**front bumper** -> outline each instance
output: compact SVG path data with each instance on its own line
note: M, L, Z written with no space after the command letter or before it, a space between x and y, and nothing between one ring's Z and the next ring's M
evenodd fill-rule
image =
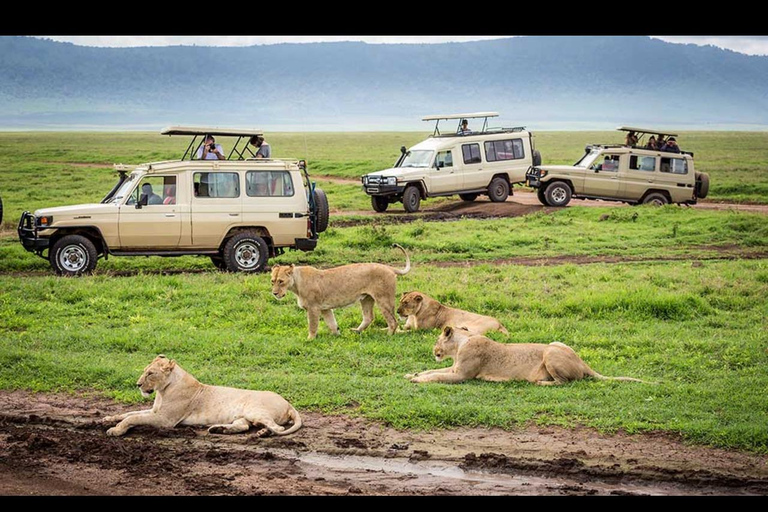
M307 252L309 251L313 251L316 247L318 240L317 238L305 238L307 239L295 238L295 245L296 249Z
M20 241L23 247L28 251L40 254L49 247L50 239L45 237L41 238L39 235L39 231L36 225L35 216L28 211L23 212L17 229Z
M362 177L363 190L367 195L379 196L402 195L406 185L388 184L381 183L377 177L369 178L366 184L366 177Z
M526 172L526 179L525 184L530 187L535 188L539 188L541 185L541 172L538 168L532 167Z

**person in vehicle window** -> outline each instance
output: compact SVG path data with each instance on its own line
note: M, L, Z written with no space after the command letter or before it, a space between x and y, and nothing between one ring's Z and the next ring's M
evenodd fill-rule
M170 184L165 186L164 194L166 198L163 200L163 204L166 205L172 204L176 204L176 184Z
M463 119L461 123L461 127L457 130L457 134L462 135L467 135L472 133L468 126L468 121L467 119Z
M150 205L159 204L163 204L163 201L161 197L153 192L152 185L149 183L144 183L141 190L142 194L141 197L147 196L147 204Z
M631 147L636 145L638 141L638 138L634 131L629 131L626 136L625 141L625 145L629 146Z
M215 143L215 138L211 135L206 135L203 145L198 150L196 156L197 159L212 159L225 160L226 158L223 154L223 150L221 145Z
M654 150L658 150L658 147L657 142L655 136L652 135L649 139L647 145L646 144L646 149Z
M264 137L260 135L251 137L249 143L257 148L257 150L255 154L255 158L264 158L268 159L271 158L271 148L268 142L266 142Z
M681 153L680 149L676 142L676 139L673 137L669 137L665 144L661 147L661 151L676 153Z
M658 149L661 150L661 149L664 145L666 141L665 142L664 136L659 134L656 139L656 144Z

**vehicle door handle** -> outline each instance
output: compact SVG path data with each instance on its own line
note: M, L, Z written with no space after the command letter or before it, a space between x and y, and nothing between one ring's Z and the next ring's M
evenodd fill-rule
M234 216L232 217L239 216L239 214L237 213L229 213L229 216Z
M173 213L166 213L165 216L168 217L175 217L175 214Z

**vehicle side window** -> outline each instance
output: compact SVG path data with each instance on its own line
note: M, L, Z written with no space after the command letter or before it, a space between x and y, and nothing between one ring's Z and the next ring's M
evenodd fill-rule
M486 155L486 160L490 162L517 159L521 159L525 157L522 139L509 139L511 140L489 141L484 143Z
M681 174L683 175L688 173L687 162L684 158L661 158L661 162L660 171L666 173Z
M618 171L620 155L603 155L603 157L598 157L595 161L590 167L591 170L600 171L611 171L613 172Z
M147 176L143 178L127 200L126 204L133 205L142 200L145 195L147 199L147 206L153 205L176 204L176 176Z
M250 197L288 197L294 195L294 191L293 182L290 173L286 171L248 171L246 174L246 194Z
M480 149L479 144L475 143L471 144L466 144L462 145L463 160L465 164L473 164L482 162L480 153Z
M655 171L656 163L656 157L650 156L645 156L632 155L630 158L629 166L631 170L648 171L652 172Z
M436 158L436 164L438 168L447 167L452 167L452 151L443 151L437 153Z
M235 198L239 197L240 193L239 174L230 172L195 172L193 178L194 196L202 198Z

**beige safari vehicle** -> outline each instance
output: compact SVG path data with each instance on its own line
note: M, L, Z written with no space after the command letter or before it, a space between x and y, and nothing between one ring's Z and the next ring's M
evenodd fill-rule
M459 195L463 201L474 201L479 195L486 195L494 202L504 202L512 192L512 184L524 182L528 167L541 164L541 156L533 146L533 134L523 127L505 128L488 128L488 118L499 117L497 112L480 112L476 113L427 116L422 121L436 121L433 135L409 149L401 147L401 156L392 168L367 174L362 177L363 190L371 197L373 210L384 213L391 203L402 202L407 213L419 211L420 201L429 197ZM453 132L441 133L439 129L440 120L458 120L458 128ZM482 128L476 131L462 129L462 120L470 122L483 118Z
M552 165L532 166L526 175L526 183L537 190L539 201L548 206L566 206L572 198L620 201L632 204L647 204L662 205L671 203L692 204L707 196L709 187L709 178L707 174L694 171L694 153L682 151L677 152L648 149L641 139L646 135L674 137L678 135L655 130L629 127L621 127L617 130L635 133L639 140L633 145L608 145L592 144L586 146L584 156L572 166Z
M209 256L216 267L231 271L255 272L264 270L269 258L283 253L286 248L310 251L316 247L319 233L326 229L328 222L328 204L325 194L311 182L304 161L256 158L248 145L249 138L262 132L255 130L234 130L207 128L171 127L161 133L168 135L192 135L193 139L181 160L149 163L136 166L114 165L120 180L99 203L39 209L33 213L23 212L18 228L20 241L27 250L48 259L55 273L72 276L90 272L95 268L98 258L113 256L167 256L200 255ZM238 138L226 160L194 160L206 135Z

